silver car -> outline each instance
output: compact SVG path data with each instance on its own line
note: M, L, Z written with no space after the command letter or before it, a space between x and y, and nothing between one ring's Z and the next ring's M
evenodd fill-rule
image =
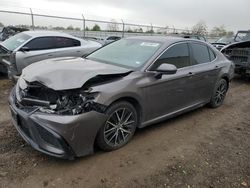
M59 32L45 31L27 31L18 34L8 39L0 44L1 57L0 61L7 66L8 70L8 74L10 78L14 78L20 75L23 68L35 62L43 60L52 58L69 56L76 57L81 57L86 55L101 47L101 44L93 41L80 39L64 33Z
M58 157L67 158L79 157L93 153L95 144L105 151L115 150L123 146L131 140L137 128L144 127L208 104L212 107L219 107L223 102L229 87L230 81L233 77L234 69L233 63L211 45L197 40L168 37L132 37L114 42L94 52L85 58L58 58L37 63L25 68L16 86L13 90L9 99L14 125L24 139L36 149L47 154Z

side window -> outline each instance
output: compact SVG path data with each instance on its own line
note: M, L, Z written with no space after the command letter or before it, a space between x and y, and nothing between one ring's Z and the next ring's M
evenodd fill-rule
M55 44L54 43L53 37L38 37L40 38L36 38L32 40L25 45L25 47L28 47L31 51L34 50L40 50L51 49L55 48Z
M190 58L189 57L189 51L187 43L180 43L182 44L177 44L171 47L161 55L155 63L153 67L153 69L155 69L161 65L161 64L166 63L175 65L177 68L181 68L186 67L190 65L189 62Z
M77 40L64 37L55 37L55 43L57 48L61 48L72 47L79 46L81 45L80 41Z
M192 50L193 54L192 60L192 64L200 64L210 62L210 55L208 49L209 48L205 45L196 43L191 43Z
M212 50L209 48L208 47L210 56L210 61L213 61L216 57L215 53L212 51L214 50Z

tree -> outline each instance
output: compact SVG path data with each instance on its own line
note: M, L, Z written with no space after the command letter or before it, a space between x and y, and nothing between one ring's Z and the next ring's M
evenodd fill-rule
M60 26L57 26L52 28L55 30L65 30L65 28Z
M207 26L205 22L204 21L200 21L195 25L194 25L192 29L192 33L198 35L203 35L201 36L207 35L208 31L207 33Z
M0 22L0 27L4 27L3 23Z
M131 28L128 26L126 30L128 32L133 32Z
M227 31L224 25L220 25L222 26L217 26L212 29L210 33L210 36L213 37L220 37L225 36L230 37L234 36L234 32L232 31Z
M95 24L92 29L92 31L100 31L101 29L99 25Z
M227 36L229 37L233 37L235 35L233 31L227 31Z
M74 30L73 26L71 25L66 28L68 30Z
M88 26L86 26L85 31L89 31L90 30Z
M118 31L119 29L119 24L115 21L117 20L112 19L110 23L108 23L107 28L108 31Z
M226 35L227 33L227 32L224 25L220 25L222 26L217 26L212 29L210 35L213 37L221 37Z

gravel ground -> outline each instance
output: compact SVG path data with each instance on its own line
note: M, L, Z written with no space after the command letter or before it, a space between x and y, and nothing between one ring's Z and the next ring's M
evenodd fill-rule
M85 157L72 161L61 160L50 157L35 151L23 141L14 128L10 120L7 98L12 84L6 78L0 78L0 187L21 187L25 188L48 187L163 187L178 187L182 188L203 187L213 188L242 187L250 187L250 81L241 80L236 78L232 83L224 105L217 109L212 109L204 107L167 121L137 131L133 140L127 145L119 150L106 153L98 150L94 155Z

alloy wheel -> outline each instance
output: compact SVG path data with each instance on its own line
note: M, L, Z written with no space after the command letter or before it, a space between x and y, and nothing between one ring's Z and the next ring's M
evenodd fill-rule
M136 120L136 115L131 109L127 108L120 108L116 110L111 114L106 122L103 133L105 142L112 147L119 147L125 144L133 135L135 130Z
M218 105L222 103L223 102L227 92L227 86L226 82L222 82L218 87L217 89L214 97L216 105Z

